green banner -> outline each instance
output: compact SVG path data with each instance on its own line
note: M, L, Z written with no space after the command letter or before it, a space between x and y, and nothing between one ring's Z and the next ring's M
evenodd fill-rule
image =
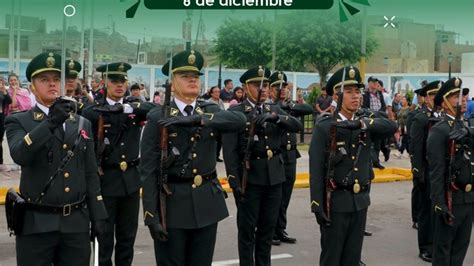
M333 6L334 0L144 0L145 6L149 9L328 9Z

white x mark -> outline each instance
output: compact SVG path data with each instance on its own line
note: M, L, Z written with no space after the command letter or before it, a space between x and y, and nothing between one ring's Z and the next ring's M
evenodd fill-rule
M386 22L384 25L384 28L387 28L389 25L394 28L396 27L394 23L393 22L394 18L395 20L395 16L392 16L390 19L386 16L384 16L384 18Z

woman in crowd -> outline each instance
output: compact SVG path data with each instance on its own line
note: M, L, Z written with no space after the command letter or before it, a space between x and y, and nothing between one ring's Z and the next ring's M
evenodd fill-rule
M161 100L160 93L159 91L155 91L154 94L153 99L153 103L157 104L161 104Z
M10 98L5 85L5 81L3 77L0 76L0 171L5 169L3 163L3 153L2 144L5 130L4 125L5 116L3 110L6 109L6 106L11 103L11 98Z
M12 101L6 111L6 116L12 113L19 112L31 109L31 100L29 91L25 89L21 88L18 76L13 73L8 76L9 89L8 91Z
M233 106L238 104L240 103L245 99L244 95L244 91L243 91L242 87L239 86L234 89L233 95L230 102L229 101L229 106Z
M407 136L408 134L406 124L408 114L410 111L410 104L406 96L403 96L401 102L401 107L398 112L397 116L400 136L398 145L400 154L400 159L403 155L403 153L406 149L408 152L408 140Z

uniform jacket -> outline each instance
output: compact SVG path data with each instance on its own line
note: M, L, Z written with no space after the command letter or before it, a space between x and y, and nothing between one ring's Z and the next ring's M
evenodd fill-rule
M371 146L373 141L374 135L380 135L393 134L397 128L394 122L386 118L381 117L377 118L370 111L368 115L364 113L366 129L365 130L365 138L360 138L362 131L361 129L353 130L338 128L336 132L337 155L338 159L334 166L335 171L334 180L337 186L345 185L351 187L356 183L356 179L361 187L368 187L373 174L370 165ZM330 131L333 121L332 116L323 116L318 118L315 124L309 151L310 161L310 179L311 205L313 213L323 211L324 197L326 186L326 179L331 138ZM361 210L366 208L371 204L368 190L353 194L352 190L337 190L332 193L331 210L335 212L349 212ZM359 145L361 148L358 162L354 165ZM357 116L353 119L362 119Z
M448 152L448 147L449 133L455 122L451 117L446 116L432 128L429 133L427 143L427 149L429 168L430 172L431 196L434 205L442 206L446 204L444 195L447 188L446 181L448 174L449 157ZM467 136L465 140L456 143L456 156L452 168L455 174L455 184L459 187L463 188L467 184L473 184L474 180L472 173L474 172L472 168L474 164L474 156L472 156L472 140ZM462 188L456 192L452 192L452 201L453 205L470 204L474 203L474 192L465 192Z
M248 183L259 185L273 185L281 183L286 180L283 164L284 163L281 151L282 135L288 133L296 132L303 129L301 122L294 117L287 114L278 106L264 103L262 109L263 113L277 113L280 117L279 124L267 123L266 128L257 128L252 149L252 153L250 163L250 170L248 174ZM243 173L245 150L247 146L248 137L248 133L251 123L251 118L253 107L247 99L245 101L235 106L230 107L229 110L240 112L245 114L247 118L247 126L243 130L223 135L223 152L227 175L231 175L240 179ZM272 150L274 156L269 160L266 155L268 150Z
M139 150L141 131L143 125L147 114L155 105L151 103L128 103L135 107L132 114L128 114L122 113L118 114L104 113L104 139L105 149L102 156L102 161L99 163L103 169L104 175L100 177L102 192L104 196L124 196L135 192L141 187L141 183L138 168ZM83 112L84 116L91 121L95 139L97 140L99 112L92 109L97 105L93 105L86 108ZM127 162L128 166L126 171L122 171L119 166L121 162ZM98 105L108 105L107 101L103 101Z
M168 180L180 180L191 179L197 175L205 176L215 172L216 166L216 136L221 132L240 131L245 125L245 118L241 113L222 110L215 104L198 100L192 114L201 114L204 121L204 126L200 128L196 127L180 127L172 126L168 128L169 151L174 150L176 157L168 169ZM166 197L166 220L168 228L190 229L201 228L217 222L227 217L228 213L224 197L224 191L216 177L211 180L205 181L199 186L193 188L193 182L168 182L168 186L172 194ZM143 206L146 225L160 222L160 208L158 183L161 179L161 152L159 148L160 132L156 122L163 118L162 106L157 106L148 115L148 121L143 133L141 148L142 158L140 164L143 183ZM182 116L176 104L172 100L170 114L172 116ZM195 150L191 153L192 147L196 141Z
M59 206L76 202L86 197L88 208L72 211L69 216L63 216L59 214L30 211L26 212L23 234L31 234L58 231L66 233L89 232L89 221L105 219L107 215L102 199L94 152L94 147L90 122L83 118L84 122L81 140L73 151L74 155L64 171L60 172L43 198L41 203ZM64 137L58 127L53 134L48 126L45 114L36 106L31 110L10 115L6 119L6 131L11 155L15 163L21 166L20 192L29 201L35 202L48 180L57 170L67 151L71 149L78 135L78 122L80 118L76 115L74 120L66 119Z

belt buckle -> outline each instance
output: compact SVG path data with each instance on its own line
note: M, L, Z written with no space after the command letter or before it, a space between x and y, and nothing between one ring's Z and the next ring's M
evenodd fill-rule
M121 161L123 162L120 162L119 166L122 172L125 172L127 170L128 166L127 162L125 161Z
M63 216L65 216L65 217L70 215L71 213L72 207L71 209L71 204L67 204L63 206Z

